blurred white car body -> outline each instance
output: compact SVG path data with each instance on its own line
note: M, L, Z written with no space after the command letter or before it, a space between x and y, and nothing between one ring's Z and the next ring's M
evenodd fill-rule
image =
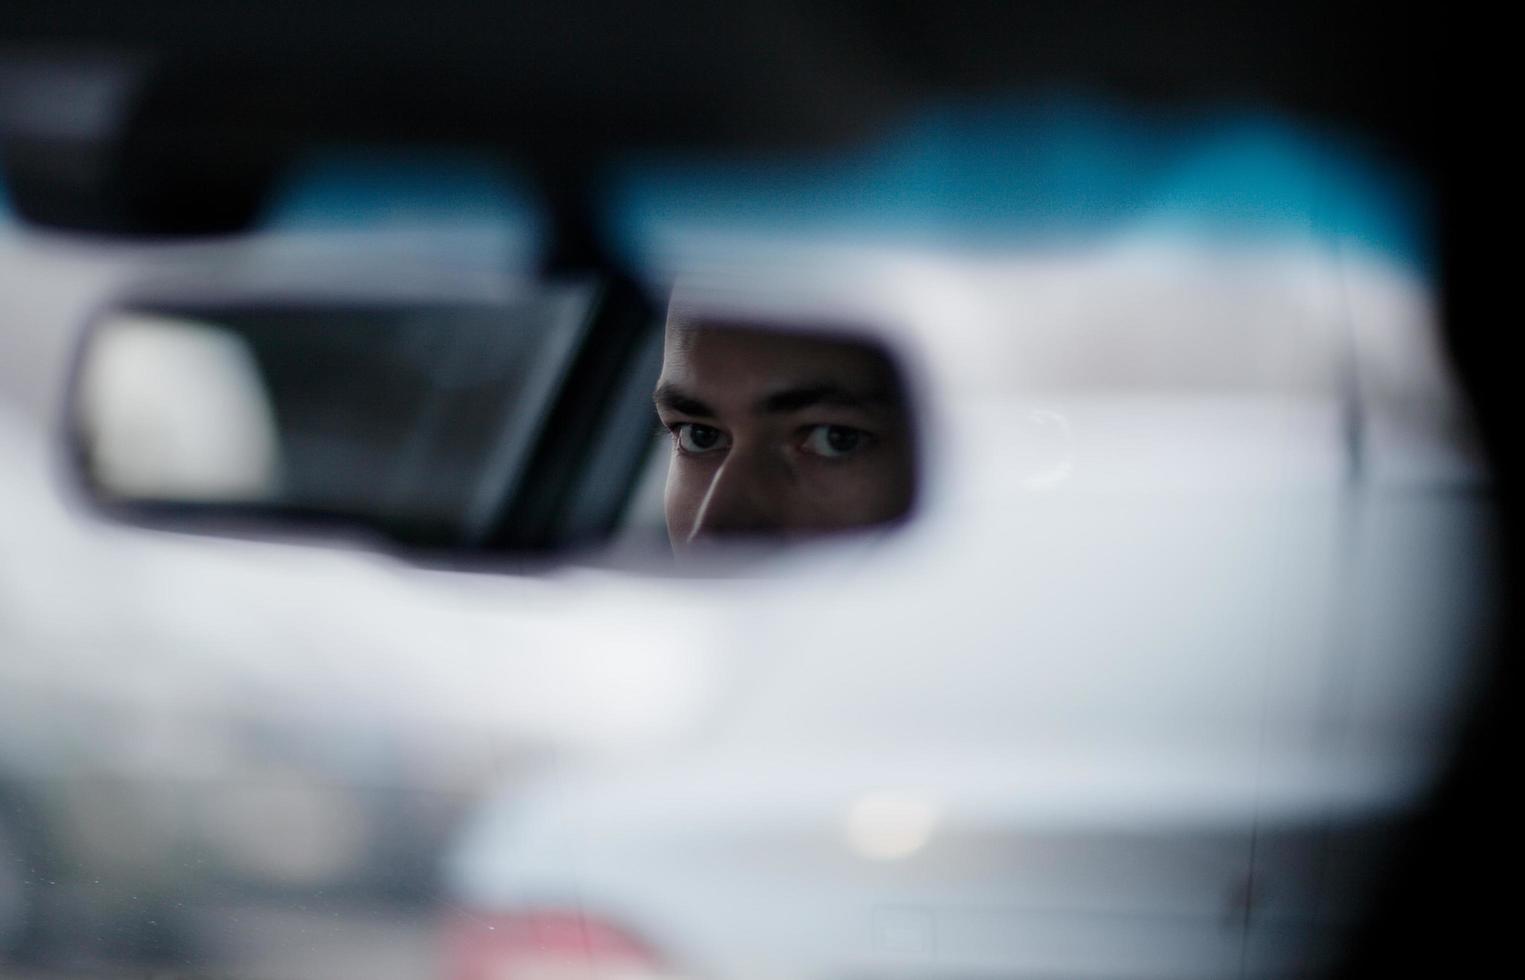
M923 499L908 528L794 553L743 579L652 586L657 642L704 666L703 709L649 738L625 737L505 790L478 814L449 861L455 980L552 976L867 977L1302 975L1329 967L1379 875L1391 841L1431 787L1467 691L1468 658L1489 609L1489 489L1438 346L1433 299L1422 276L1379 256L1298 246L1268 249L1147 240L1072 254L950 261L910 256L791 262L770 282L766 256L720 251L744 276L710 268L679 288L685 302L759 322L871 323L908 366L925 414Z
M794 551L714 581L572 565L534 575L471 575L415 569L363 550L161 534L102 523L66 494L53 430L79 322L143 264L63 243L9 242L0 290L10 308L0 446L10 468L0 569L4 774L57 789L81 844L85 862L174 899L198 854L270 883L317 889L378 861L363 843L397 839L396 827L368 829L350 794L357 785L469 802L487 780L504 785L461 837L447 868L453 977L640 974L739 977L1258 975L1317 970L1358 912L1390 840L1433 782L1466 692L1468 651L1488 608L1488 488L1436 342L1434 300L1422 275L1377 256L1295 246L1270 250L1124 240L1098 250L985 258L698 245L711 265L686 280L685 301L787 324L856 323L900 354L924 418L921 502L908 526ZM390 968L399 977L433 972L426 955ZM640 507L659 509L660 458ZM171 248L169 265L207 261Z

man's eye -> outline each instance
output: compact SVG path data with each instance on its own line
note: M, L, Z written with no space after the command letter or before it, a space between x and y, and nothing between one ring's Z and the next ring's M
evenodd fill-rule
M837 458L844 457L866 446L871 437L861 430L845 426L835 425L818 425L810 428L801 446L805 452L828 458Z
M681 423L673 428L675 439L680 451L692 454L703 454L723 447L724 441L723 434L716 428L695 423Z

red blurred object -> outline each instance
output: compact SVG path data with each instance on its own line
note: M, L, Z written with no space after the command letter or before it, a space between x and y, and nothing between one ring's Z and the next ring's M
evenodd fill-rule
M508 913L473 914L462 909L445 925L447 980L629 980L669 976L656 952L621 928L580 911L535 909Z

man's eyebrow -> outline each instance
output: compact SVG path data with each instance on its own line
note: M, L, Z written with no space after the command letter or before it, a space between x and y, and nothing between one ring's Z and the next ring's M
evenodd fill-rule
M862 408L879 407L891 404L893 400L888 392L882 390L856 391L835 383L829 382L797 385L774 392L758 400L754 406L754 411L759 414L787 413L818 406L826 406L846 408Z
M653 394L653 399L659 409L665 409L682 414L711 418L717 417L716 413L705 403L669 382L663 382L658 385Z

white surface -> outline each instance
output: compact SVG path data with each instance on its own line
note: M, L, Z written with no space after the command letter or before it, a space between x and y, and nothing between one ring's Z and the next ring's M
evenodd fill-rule
M484 911L553 899L615 914L702 975L1223 975L1248 962L1252 974L1314 957L1317 929L1298 829L1402 814L1428 782L1448 734L1489 581L1481 476L1430 341L1433 310L1423 286L1382 265L1351 258L1328 290L1323 257L1130 250L969 266L908 255L809 269L830 290L791 289L801 257L772 278L762 259L745 267L768 313L805 319L837 304L880 319L923 397L926 477L919 518L903 532L793 553L745 577L702 582L572 568L536 577L423 572L362 551L176 536L109 526L83 512L61 483L52 429L74 324L142 259L11 240L1 261L0 451L6 470L0 531L0 722L8 762L56 772L193 773L243 780L263 771L228 728L250 718L298 732L333 759L329 777L479 788L502 764L502 747L539 746L546 762L533 785L515 779L475 822L452 863L454 899ZM897 860L865 860L851 850L855 806L884 797L921 801L920 843ZM1237 909L1257 826L1295 835L1262 872L1291 882L1251 929ZM727 290L724 303L746 307L754 294Z

